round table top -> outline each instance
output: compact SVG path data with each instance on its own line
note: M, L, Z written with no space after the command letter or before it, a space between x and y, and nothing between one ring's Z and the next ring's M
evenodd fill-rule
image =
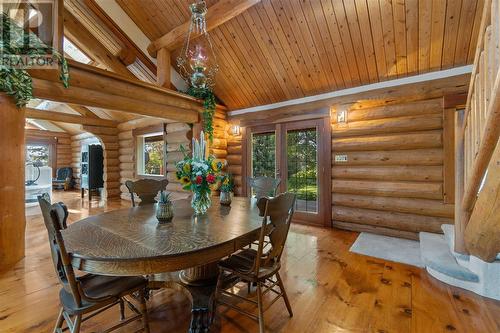
M221 206L214 197L212 206L205 215L195 216L188 200L174 201L174 217L171 222L160 224L155 216L155 205L148 205L112 211L89 217L69 225L67 229L62 231L67 251L71 254L74 266L84 271L103 274L146 274L172 271L187 268L217 260L234 252L258 238L262 222L255 200L244 198L234 198L231 207Z

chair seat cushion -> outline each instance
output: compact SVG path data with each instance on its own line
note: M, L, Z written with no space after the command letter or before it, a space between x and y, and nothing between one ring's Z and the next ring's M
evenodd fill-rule
M65 289L61 289L60 294L60 299L63 306L69 313L74 313L90 311L98 304L116 301L121 297L131 293L134 291L146 286L147 280L142 277L117 277L88 274L77 279L78 280L85 296L91 299L96 299L95 302L82 301L82 307L78 307L75 303L73 297L70 292L66 291Z
M89 298L115 297L119 297L127 293L131 290L135 290L146 285L147 281L144 277L120 277L96 275L89 274L79 278L84 294Z

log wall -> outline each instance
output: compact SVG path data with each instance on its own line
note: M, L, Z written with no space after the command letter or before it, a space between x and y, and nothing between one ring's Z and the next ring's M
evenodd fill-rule
M163 121L155 118L142 118L123 123L118 125L118 132L119 154L118 158L119 166L120 198L130 201L130 195L125 185L126 180L136 181L147 177L138 175L136 165L136 140L133 133L134 130L163 124ZM181 145L189 151L192 135L192 129L188 124L182 123L170 123L165 126L166 133L165 137L166 151L166 173L165 177L170 182L167 186L167 190L172 193L173 199L185 198L189 196L188 192L183 190L175 175L175 164L183 158L181 150Z
M423 231L439 233L441 224L453 224L454 208L453 204L444 204L443 182L446 171L443 166L444 155L443 148L443 109L442 98L401 104L388 105L380 107L348 110L348 123L336 123L336 112L332 113L332 217L333 225L339 228L360 231L368 231L408 238L418 238L418 232ZM336 161L335 156L348 157L346 162Z
M119 172L118 151L118 130L113 128L106 128L91 126L84 126L85 133L75 135L71 137L71 153L72 151L71 166L73 167L76 187L80 189L81 171L81 147L85 142L94 138L98 139L103 147L104 155L104 189L103 198L109 198L118 197L120 194Z
M57 132L38 130L31 129L25 131L25 135L27 142L30 140L44 139L48 137L55 138L56 140L55 160L53 173L55 174L57 168L66 167L71 166L72 160L72 154L71 139L70 135L64 132Z
M167 190L172 193L172 199L188 198L191 192L183 190L181 185L176 176L176 163L180 161L184 158L181 148L182 146L188 152L190 151L193 132L190 125L183 123L166 124L166 148L167 153L166 157L167 167L167 178L169 182L167 186Z
M236 136L232 135L228 135L227 142L227 150L228 172L232 174L234 182L235 187L234 191L235 195L240 196L244 195L243 183L245 178L244 173L243 166L242 151L243 144L242 139L242 135Z

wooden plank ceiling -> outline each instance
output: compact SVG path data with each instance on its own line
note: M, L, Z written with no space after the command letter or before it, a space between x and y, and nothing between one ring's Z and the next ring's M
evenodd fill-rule
M459 66L472 63L474 55L484 0L263 0L244 13L211 31L221 70L217 78L216 94L231 110L282 101L365 84ZM155 40L189 19L188 5L193 1L181 0L116 0L119 4L151 40ZM208 0L208 6L215 4L218 0ZM174 65L177 52L172 53Z

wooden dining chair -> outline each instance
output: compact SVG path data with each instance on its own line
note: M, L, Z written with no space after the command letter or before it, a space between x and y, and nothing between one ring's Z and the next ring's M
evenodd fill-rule
M264 312L282 296L290 316L294 316L279 271L281 266L280 262L294 211L295 199L295 194L285 193L273 198L262 198L257 202L262 215L264 216L257 249L248 248L242 250L219 262L219 274L215 296L215 306L222 304L229 307L258 321L260 333L264 333ZM257 301L249 296L245 297L234 293L230 290L237 282L255 283L257 287ZM230 301L231 298L244 301L257 306L258 315L251 313ZM263 306L263 296L269 292L273 292L276 296L265 310ZM270 242L265 242L266 237ZM277 285L279 290L274 289Z
M68 213L66 206L61 203L51 205L49 197L44 195L38 197L46 228L48 232L50 246L54 267L62 287L59 294L60 301L62 305L53 332L60 333L68 329L72 333L78 333L83 322L116 305L120 306L120 322L104 332L110 332L142 318L144 332L149 332L149 328L145 294L147 280L142 277L118 277L89 274L77 277L74 272L69 255L67 252L61 230L65 229ZM125 297L135 293L139 295L140 310ZM125 317L125 303L136 314L127 319ZM63 329L64 321L68 327Z
M132 206L135 207L136 205L135 201L134 192L141 200L139 206L147 204L151 204L156 202L155 198L158 194L158 192L163 192L168 184L169 183L167 179L158 180L146 179L142 179L137 181L126 181L125 185L129 191L131 196Z
M252 189L255 194L255 197L258 199L263 198L261 197L275 196L277 192L277 189L281 181L280 178L264 177L250 177L248 180L250 188Z

